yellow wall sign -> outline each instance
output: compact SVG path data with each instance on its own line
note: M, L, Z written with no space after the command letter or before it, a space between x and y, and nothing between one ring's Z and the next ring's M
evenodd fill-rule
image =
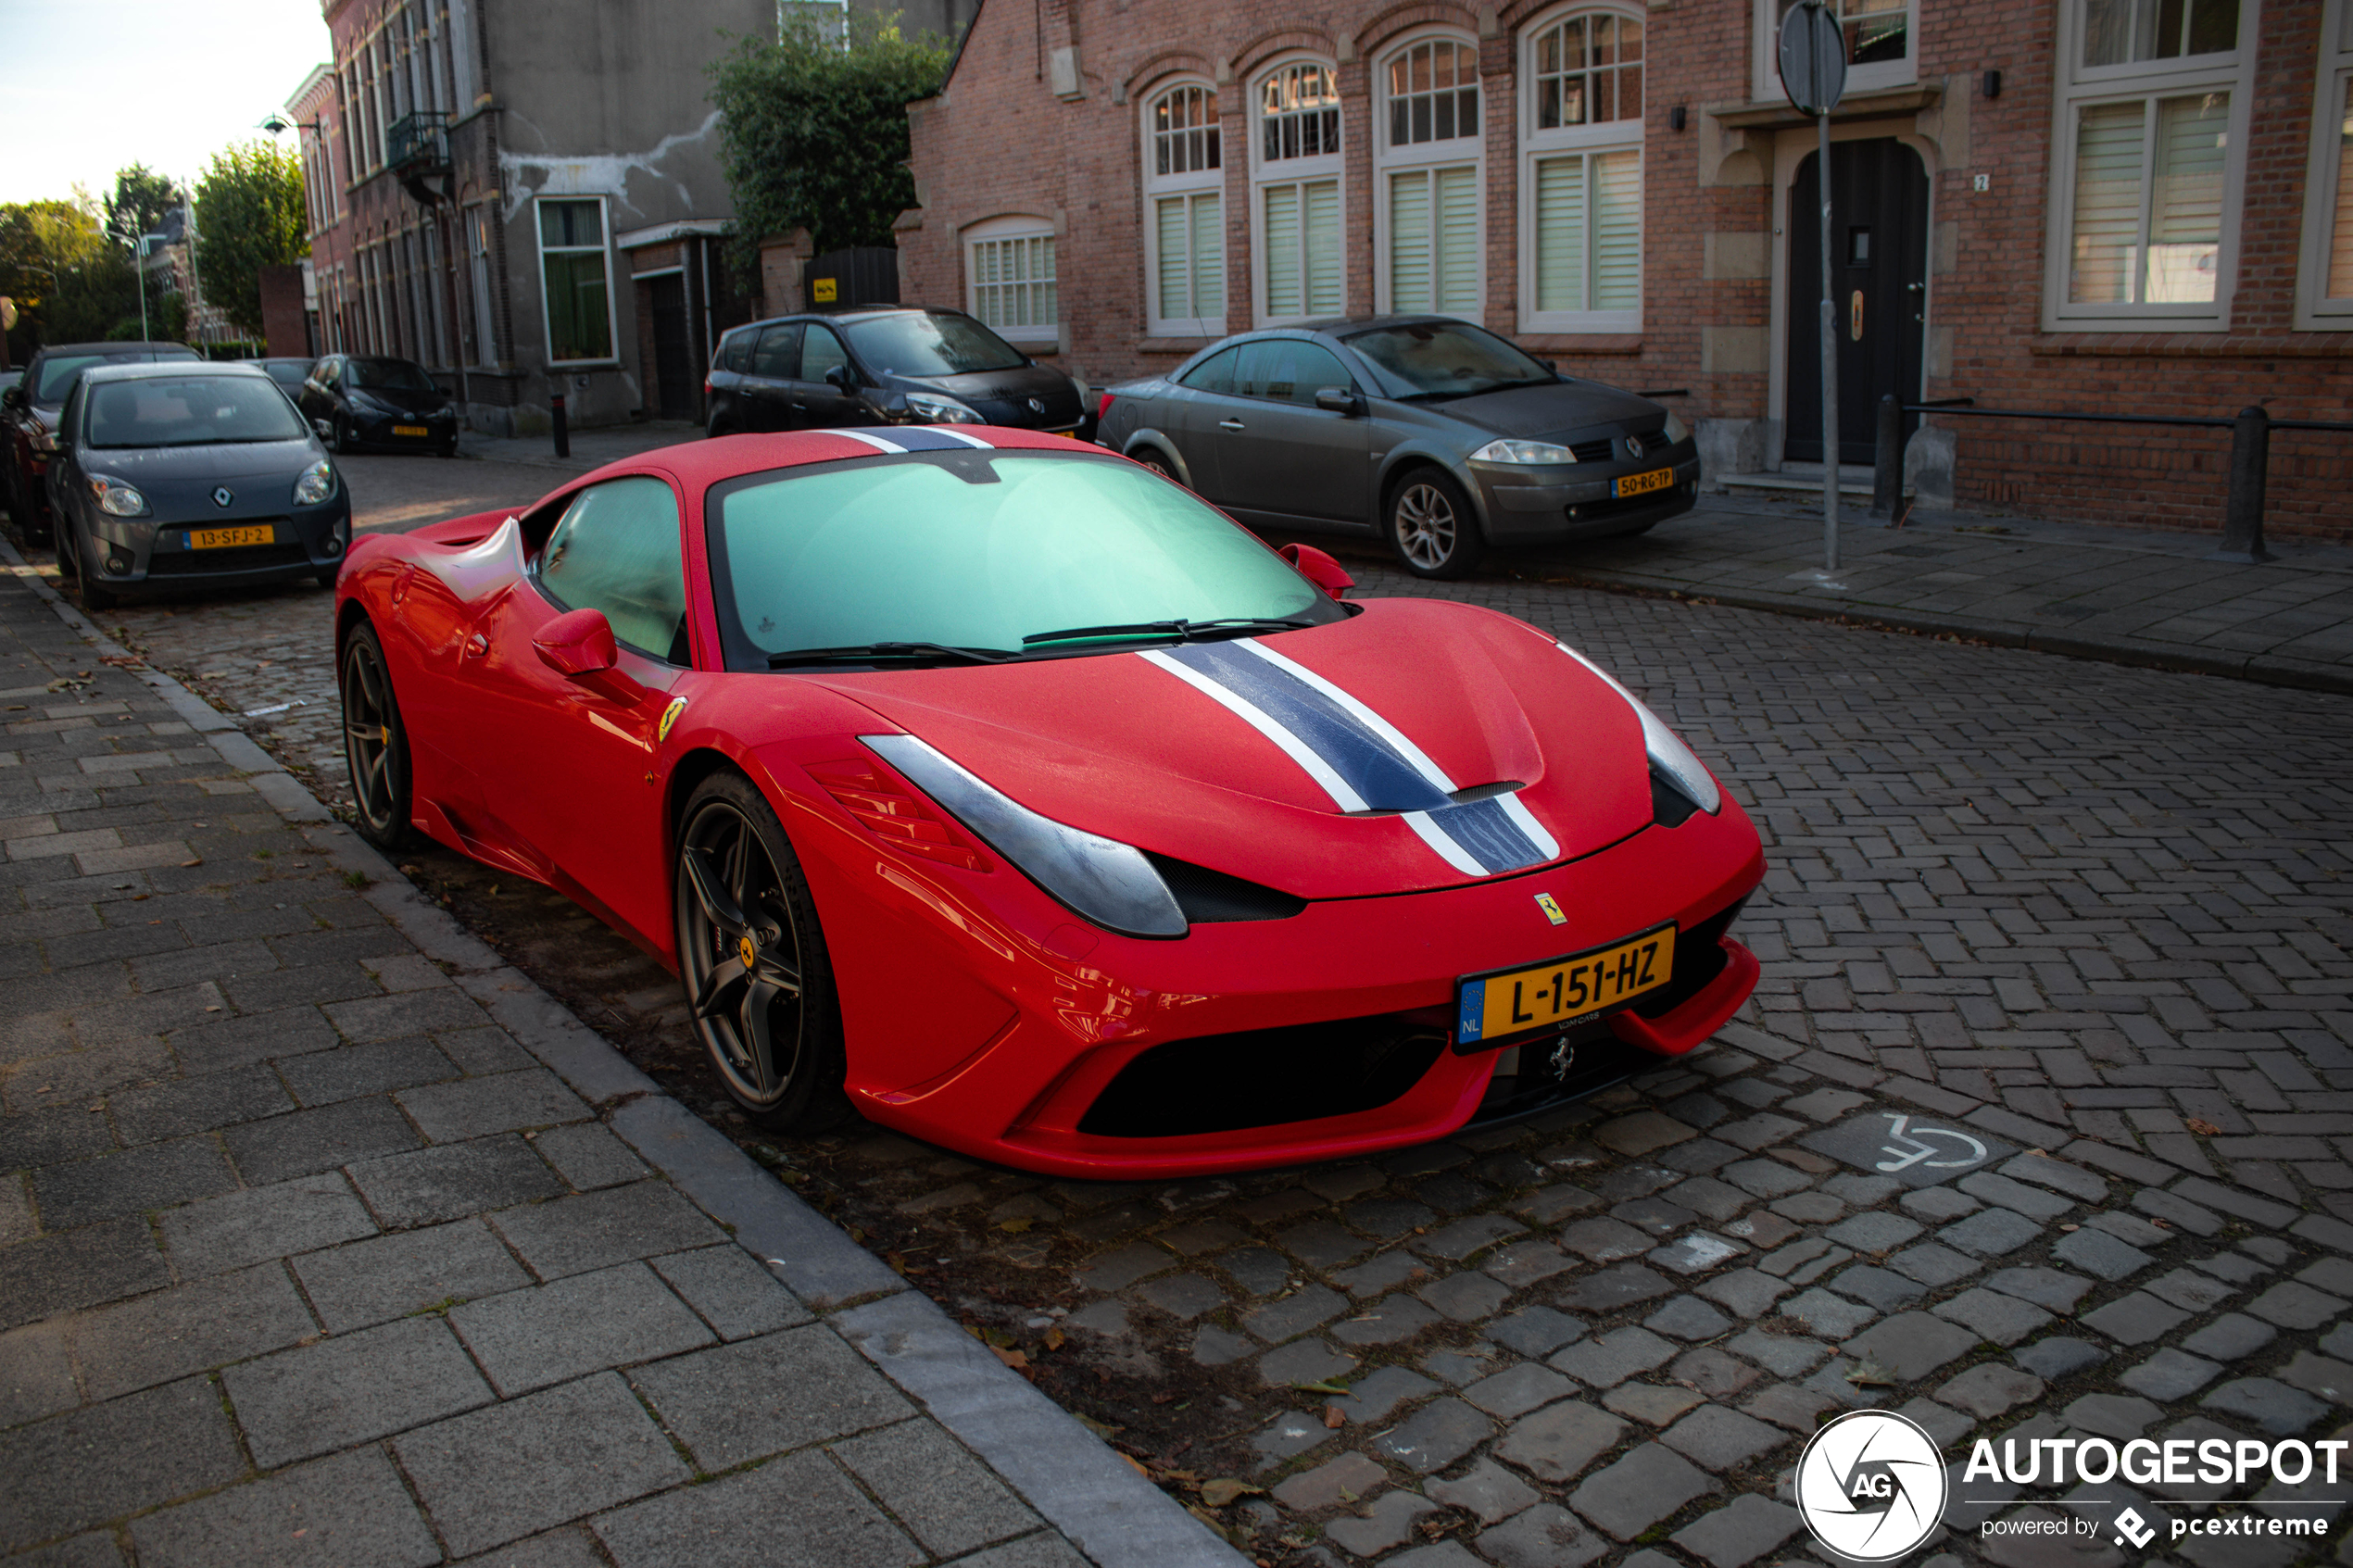
M834 303L837 298L837 280L831 278L820 278L812 281L812 303Z

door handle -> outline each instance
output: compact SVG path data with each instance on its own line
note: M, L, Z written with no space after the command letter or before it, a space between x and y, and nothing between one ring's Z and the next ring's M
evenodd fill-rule
M1243 422L1237 420L1228 419L1219 421L1219 428L1233 431L1242 431L1245 427Z

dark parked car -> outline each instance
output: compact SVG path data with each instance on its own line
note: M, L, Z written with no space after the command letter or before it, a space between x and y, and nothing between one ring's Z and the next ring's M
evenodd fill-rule
M1639 532L1694 506L1701 469L1695 444L1683 421L1655 402L1609 386L1562 375L1492 332L1452 318L1404 316L1316 322L1238 335L1209 346L1168 375L1117 385L1103 395L1099 442L1163 471L1254 527L1380 534L1415 575L1450 579L1471 570L1488 545L1532 544Z
M971 316L951 309L884 307L762 320L732 331L719 343L706 383L711 435L810 428L968 423L1039 430L1092 439L1084 391L1069 375L1034 361Z
M333 451L340 453L370 448L435 451L445 458L455 455L459 427L458 411L447 395L421 364L395 358L331 354L317 360L296 395L297 406Z
M267 358L248 362L262 370L292 397L297 397L317 360L307 358Z
M350 500L334 465L296 409L264 372L243 364L148 364L93 369L82 375L61 409L47 485L56 517L60 571L75 580L85 608L112 607L125 589L140 586L237 586L308 579L332 586L349 542Z
M47 345L36 351L26 368L20 386L0 394L0 444L5 444L5 500L27 544L44 544L50 539L51 524L45 499L45 471L52 457L58 412L79 374L95 365L149 363L161 359L197 360L200 357L185 345L172 343L111 342Z

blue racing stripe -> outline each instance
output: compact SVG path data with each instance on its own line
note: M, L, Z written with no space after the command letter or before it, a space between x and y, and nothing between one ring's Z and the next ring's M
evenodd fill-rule
M1168 656L1242 697L1292 734L1331 768L1373 809L1437 811L1453 803L1382 739L1323 694L1277 666L1229 644L1190 644L1164 650Z
M881 437L913 452L946 450L974 450L972 444L922 426L893 426L877 433Z
M1492 874L1540 864L1545 858L1493 797L1489 798L1450 806L1429 813L1433 823Z

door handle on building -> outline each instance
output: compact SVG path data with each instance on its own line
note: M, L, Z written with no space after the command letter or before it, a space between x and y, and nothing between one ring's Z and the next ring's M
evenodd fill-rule
M1243 422L1237 420L1228 419L1219 421L1219 428L1231 431L1242 431L1245 427Z

